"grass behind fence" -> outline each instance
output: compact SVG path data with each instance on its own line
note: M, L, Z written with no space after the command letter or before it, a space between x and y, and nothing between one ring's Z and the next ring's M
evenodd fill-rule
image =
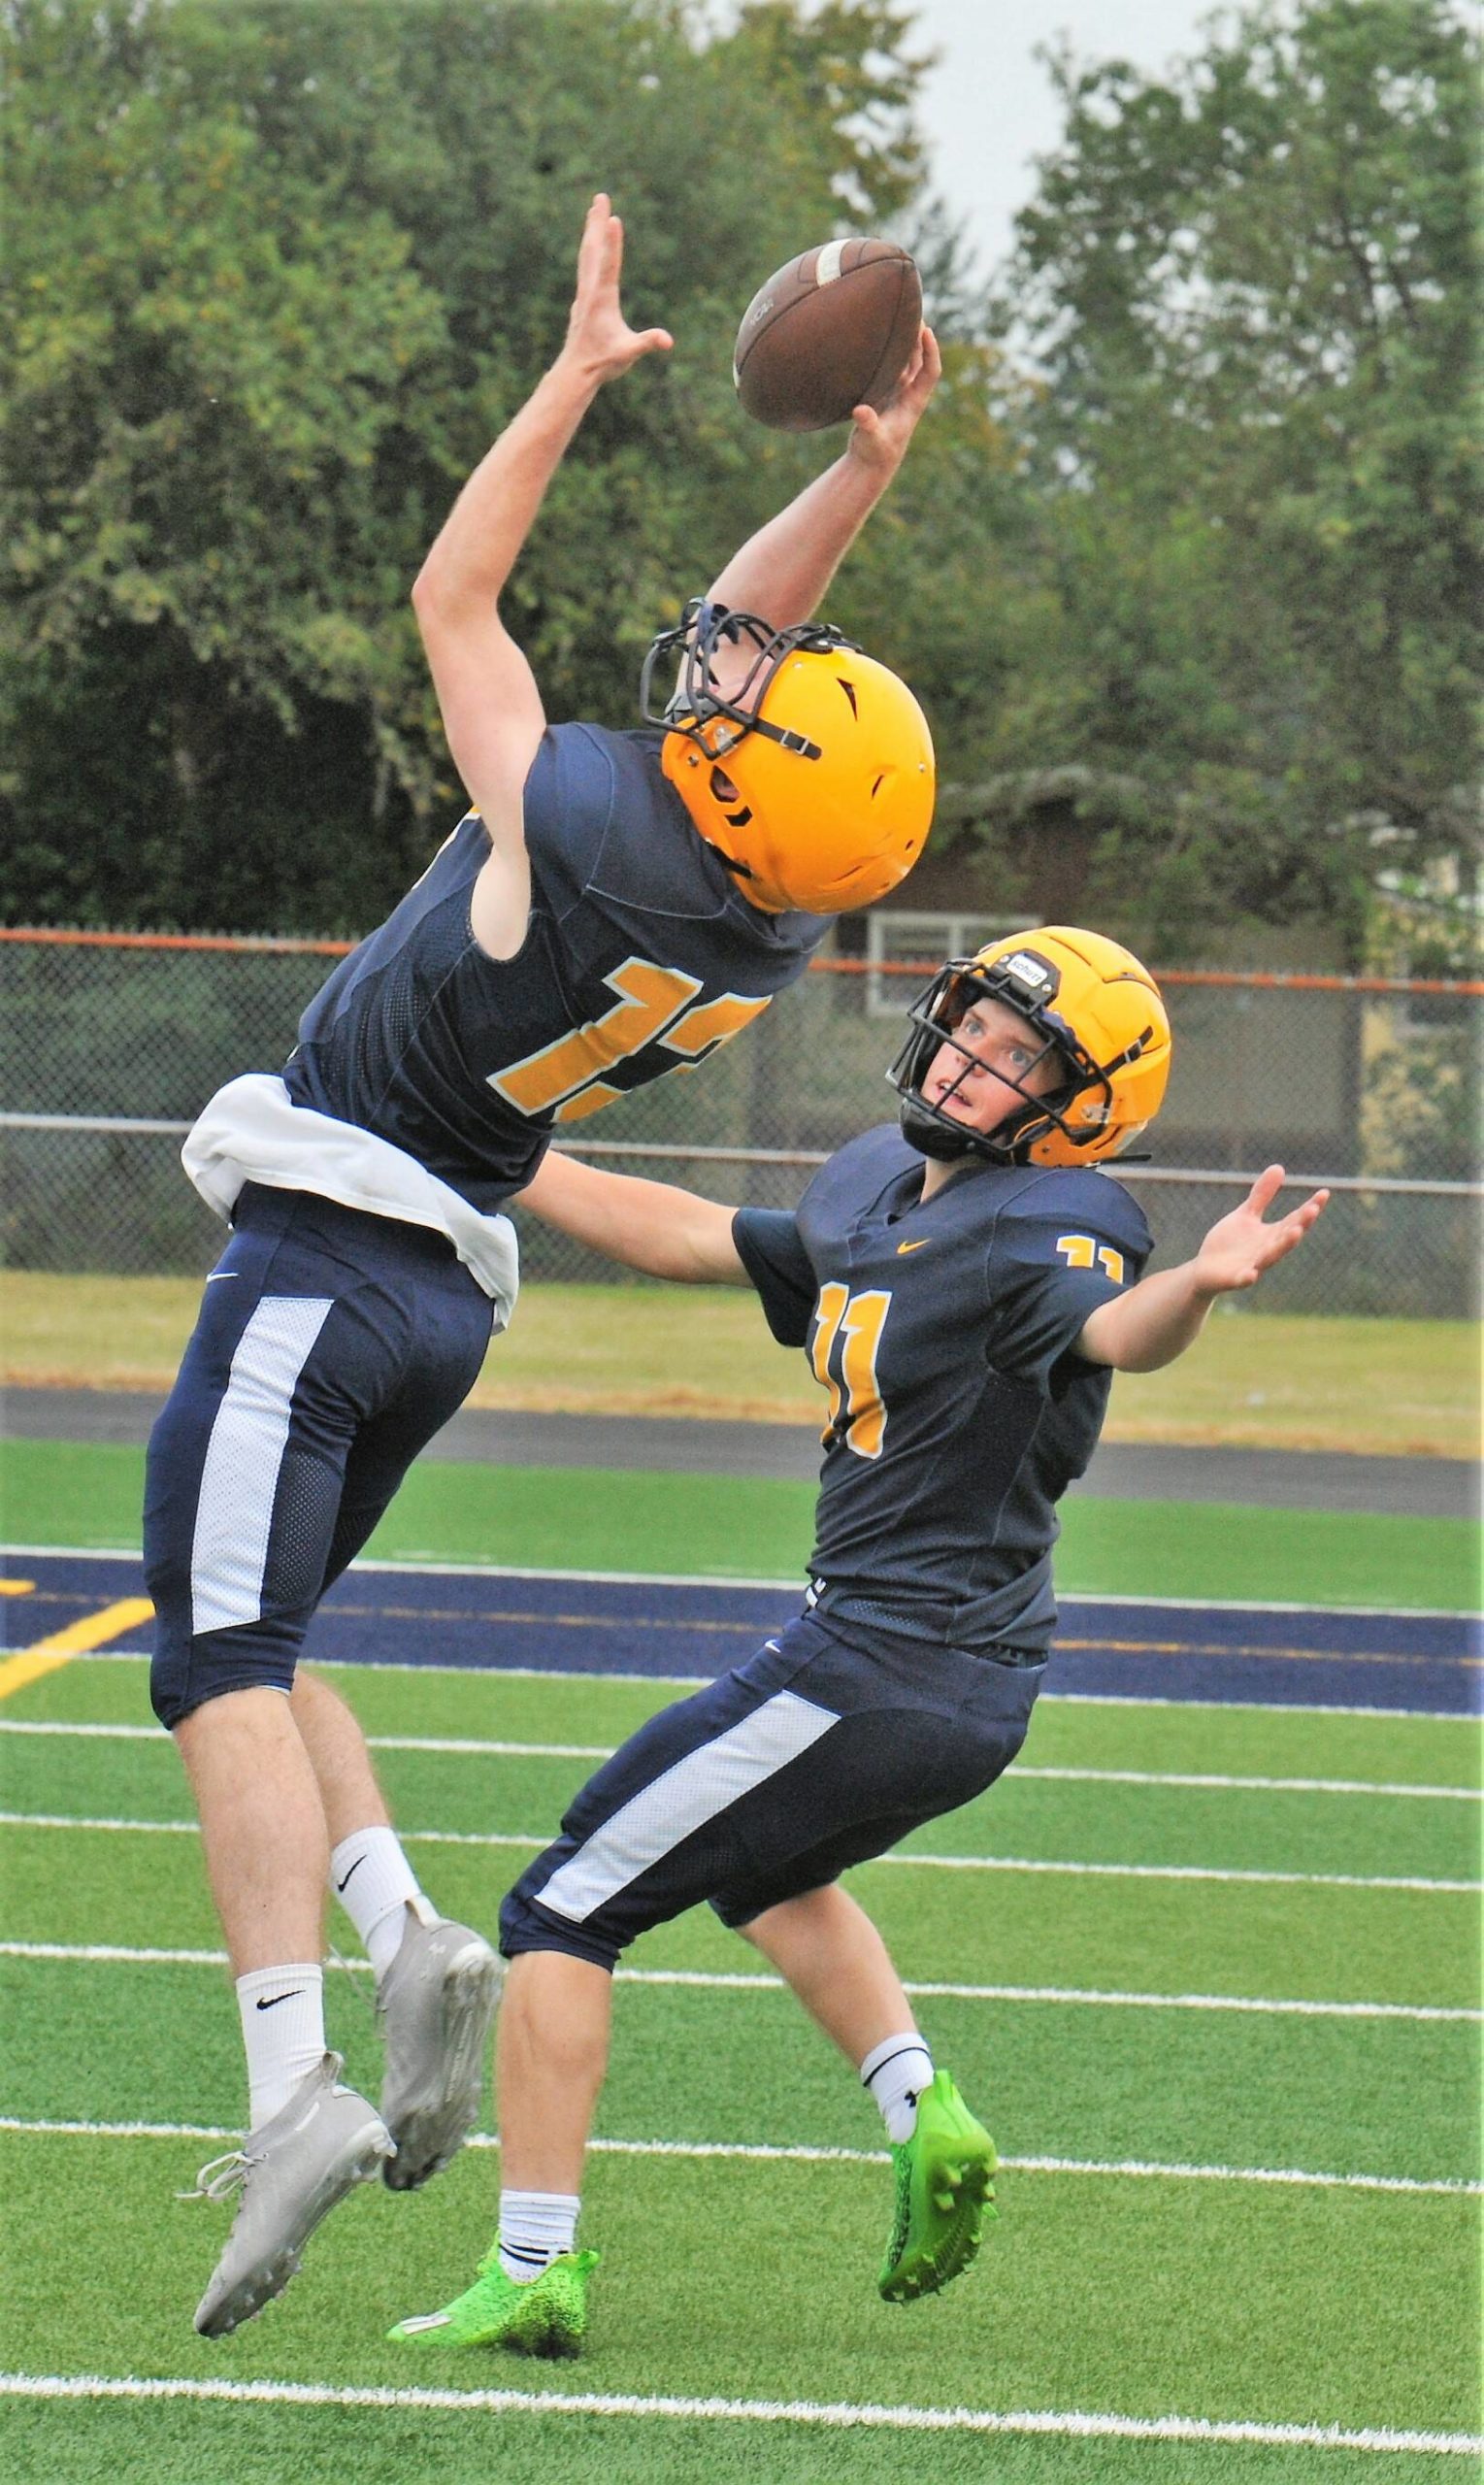
M1278 1316L1218 1308L1197 1348L1162 1373L1117 1378L1105 1439L1469 1457L1478 1440L1478 1337L1470 1322ZM772 1343L751 1294L725 1288L532 1284L526 1288L510 1335L497 1340L469 1404L479 1408L819 1423L823 1400L802 1358ZM12 1385L168 1389L195 1314L200 1290L187 1278L60 1276L14 1272L0 1277L0 1378Z

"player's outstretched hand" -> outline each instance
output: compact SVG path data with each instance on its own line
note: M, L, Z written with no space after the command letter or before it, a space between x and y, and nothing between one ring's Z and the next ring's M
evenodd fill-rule
M637 332L628 325L620 306L619 291L623 248L623 228L607 193L595 195L586 215L578 253L577 285L564 351L606 380L614 378L652 351L671 349L674 338L661 327Z
M879 412L862 404L853 410L850 453L870 465L895 469L904 455L912 433L930 400L941 375L940 351L931 328L922 326L913 354L889 401Z
M1270 1225L1265 1218L1286 1177L1284 1168L1273 1164L1257 1178L1245 1202L1209 1230L1196 1258L1195 1268L1200 1290L1213 1294L1249 1288L1272 1266L1301 1242L1321 1213L1331 1194L1321 1188L1290 1213Z

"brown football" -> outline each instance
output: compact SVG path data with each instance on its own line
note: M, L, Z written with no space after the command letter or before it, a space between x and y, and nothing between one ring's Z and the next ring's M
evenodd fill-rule
M790 431L814 431L847 420L856 404L883 407L911 357L922 319L921 284L914 261L905 249L881 239L851 237L808 249L774 275L755 296L741 322L734 356L734 379L743 411L770 427Z

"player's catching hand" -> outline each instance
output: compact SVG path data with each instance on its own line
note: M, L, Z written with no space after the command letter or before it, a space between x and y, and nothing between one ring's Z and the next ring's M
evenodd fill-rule
M863 403L853 408L849 453L869 465L894 471L905 454L912 434L941 377L941 355L932 329L922 326L916 348L891 398L879 412Z
M1284 1167L1275 1165L1268 1167L1254 1183L1244 1203L1210 1228L1195 1259L1194 1274L1199 1290L1211 1295L1249 1288L1271 1267L1295 1247L1315 1223L1331 1196L1327 1189L1319 1189L1289 1214L1270 1224L1266 1215L1286 1178Z

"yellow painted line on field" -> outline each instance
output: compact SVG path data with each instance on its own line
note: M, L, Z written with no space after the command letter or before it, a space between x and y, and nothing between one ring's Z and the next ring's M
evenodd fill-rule
M0 1701L66 1664L75 1656L106 1645L153 1615L152 1601L139 1597L119 1600L77 1621L29 1647L0 1661Z

